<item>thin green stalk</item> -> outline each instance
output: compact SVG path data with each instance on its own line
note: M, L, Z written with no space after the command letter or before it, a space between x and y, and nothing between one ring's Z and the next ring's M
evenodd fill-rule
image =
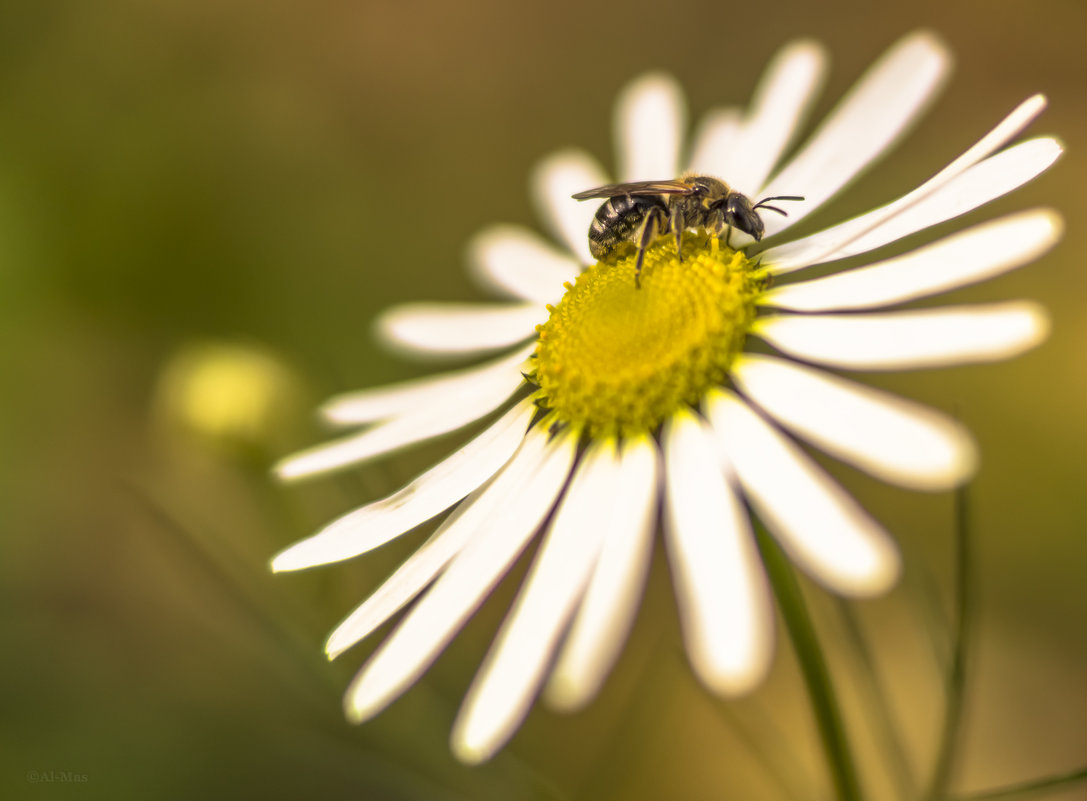
M307 702L305 708L321 725L309 729L321 738L321 748L328 754L336 752L357 762L354 771L346 770L345 776L364 776L369 789L381 776L387 776L397 797L437 799L441 774L446 769L424 754L423 766L403 764L394 748L369 746L362 750L350 740L338 703L327 703L343 691L340 680L315 644L307 642L288 622L290 615L273 603L260 586L263 575L252 571L252 566L238 561L226 549L213 547L211 539L182 524L149 490L133 484L135 495L155 522L209 578L227 601L243 612L289 662L292 669L287 686L305 695ZM495 788L492 798L529 797L550 801L567 801L568 797L528 763L506 751L496 761L505 776L502 787ZM442 797L452 800L465 796L450 792ZM303 674L313 681L300 682L292 679ZM283 668L283 660L274 659L271 664ZM431 706L439 703L438 696L432 693ZM443 709L443 716L452 717L452 709ZM532 796L526 796L526 788L531 788Z
M758 542L772 587L776 596L806 685L838 801L858 801L862 798L855 764L850 751L844 728L842 716L831 681L828 668L796 576L788 560L774 541L759 527L757 531Z
M643 651L626 654L628 659L636 660L636 678L628 690L628 702L622 705L623 712L607 735L602 739L599 750L593 755L592 763L595 769L571 795L576 801L618 798L625 798L632 794L626 785L631 781L630 765L638 763L654 745L644 732L664 730L660 723L666 717L671 706L675 683L672 674L676 660L662 657L668 650L660 623L653 622L655 630L649 636L653 645Z
M938 741L935 763L925 797L926 801L938 801L946 796L956 755L962 720L967 650L972 635L973 587L970 523L967 492L965 486L955 493L955 526L954 541L955 551L954 606L951 659L946 684L946 698L943 723Z
M1087 781L1087 768L1082 768L1068 773L1030 781L1002 788L953 797L952 801L1024 801L1029 798L1038 796L1052 790L1058 790L1078 783Z
M775 785L781 798L802 801L810 797L811 776L805 776L802 763L790 750L784 734L778 730L768 716L760 711L754 723L749 720L750 716L741 716L733 703L722 702L714 705L713 709L762 769L763 774L769 782ZM753 704L749 700L745 705Z
M313 681L309 685L292 681L290 686L305 691L313 703L312 708L324 710L330 689L334 698L340 692L339 681L313 643L309 642L285 621L286 616L274 607L253 571L228 554L224 548L213 548L210 538L202 537L177 519L152 491L134 483L131 489L148 514L158 526L214 584L216 588L230 604L242 611L255 626L292 664L295 671ZM339 721L339 714L322 714L326 721Z
M908 544L903 543L902 548L905 562L911 566L911 570L904 578L903 587L915 604L921 619L921 624L931 643L931 653L934 665L942 675L946 675L951 659L951 621L942 605L942 591L936 578L924 559L911 557Z
M860 663L858 689L867 697L865 707L869 711L875 734L888 761L887 765L899 797L906 800L916 798L917 788L914 775L906 755L906 749L896 728L888 698L880 679L876 664L857 616L851 604L843 599L837 599L837 606L848 638Z

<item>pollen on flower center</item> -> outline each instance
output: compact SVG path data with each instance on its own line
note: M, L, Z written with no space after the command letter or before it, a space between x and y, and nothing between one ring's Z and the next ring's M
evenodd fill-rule
M646 251L639 289L635 284L633 247L621 258L599 262L580 275L543 325L538 327L539 337L531 378L538 386L535 401L558 421L595 436L651 431L683 405L696 404L709 388L723 383L755 317L755 301L762 289L764 274L741 252L724 247L717 238L702 232L686 232L682 240L682 262L677 256L674 237L663 236Z

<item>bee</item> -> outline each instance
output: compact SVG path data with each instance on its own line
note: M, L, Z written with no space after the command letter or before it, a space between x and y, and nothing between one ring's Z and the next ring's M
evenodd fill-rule
M694 174L685 174L678 179L611 184L573 194L573 199L607 198L596 213L588 234L591 254L596 260L605 259L621 242L633 242L637 248L635 271L636 286L640 286L640 272L646 250L656 237L667 230L674 234L681 261L681 234L687 228L704 228L717 236L734 227L750 235L757 241L763 237L764 224L757 210L765 209L787 216L785 210L766 204L775 200L802 201L802 196L781 196L767 197L753 204L748 197L732 189L720 179Z

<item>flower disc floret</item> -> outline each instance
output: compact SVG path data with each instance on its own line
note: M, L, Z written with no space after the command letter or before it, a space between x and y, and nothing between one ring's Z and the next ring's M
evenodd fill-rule
M540 327L532 378L537 385L536 402L557 421L592 436L625 435L654 430L669 416L686 405L696 404L711 387L722 385L755 317L756 300L764 284L763 273L741 252L723 246L714 235L687 232L683 236L681 261L673 237L661 237L646 252L639 286L635 283L634 248L625 249L619 257L596 263L577 278L558 305L550 308L550 319Z

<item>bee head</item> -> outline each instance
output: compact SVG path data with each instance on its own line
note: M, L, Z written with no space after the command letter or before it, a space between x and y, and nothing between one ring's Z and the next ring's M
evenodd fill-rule
M732 192L725 198L723 211L726 224L736 228L750 235L757 241L761 240L764 232L764 223L749 199L744 195L738 192Z

